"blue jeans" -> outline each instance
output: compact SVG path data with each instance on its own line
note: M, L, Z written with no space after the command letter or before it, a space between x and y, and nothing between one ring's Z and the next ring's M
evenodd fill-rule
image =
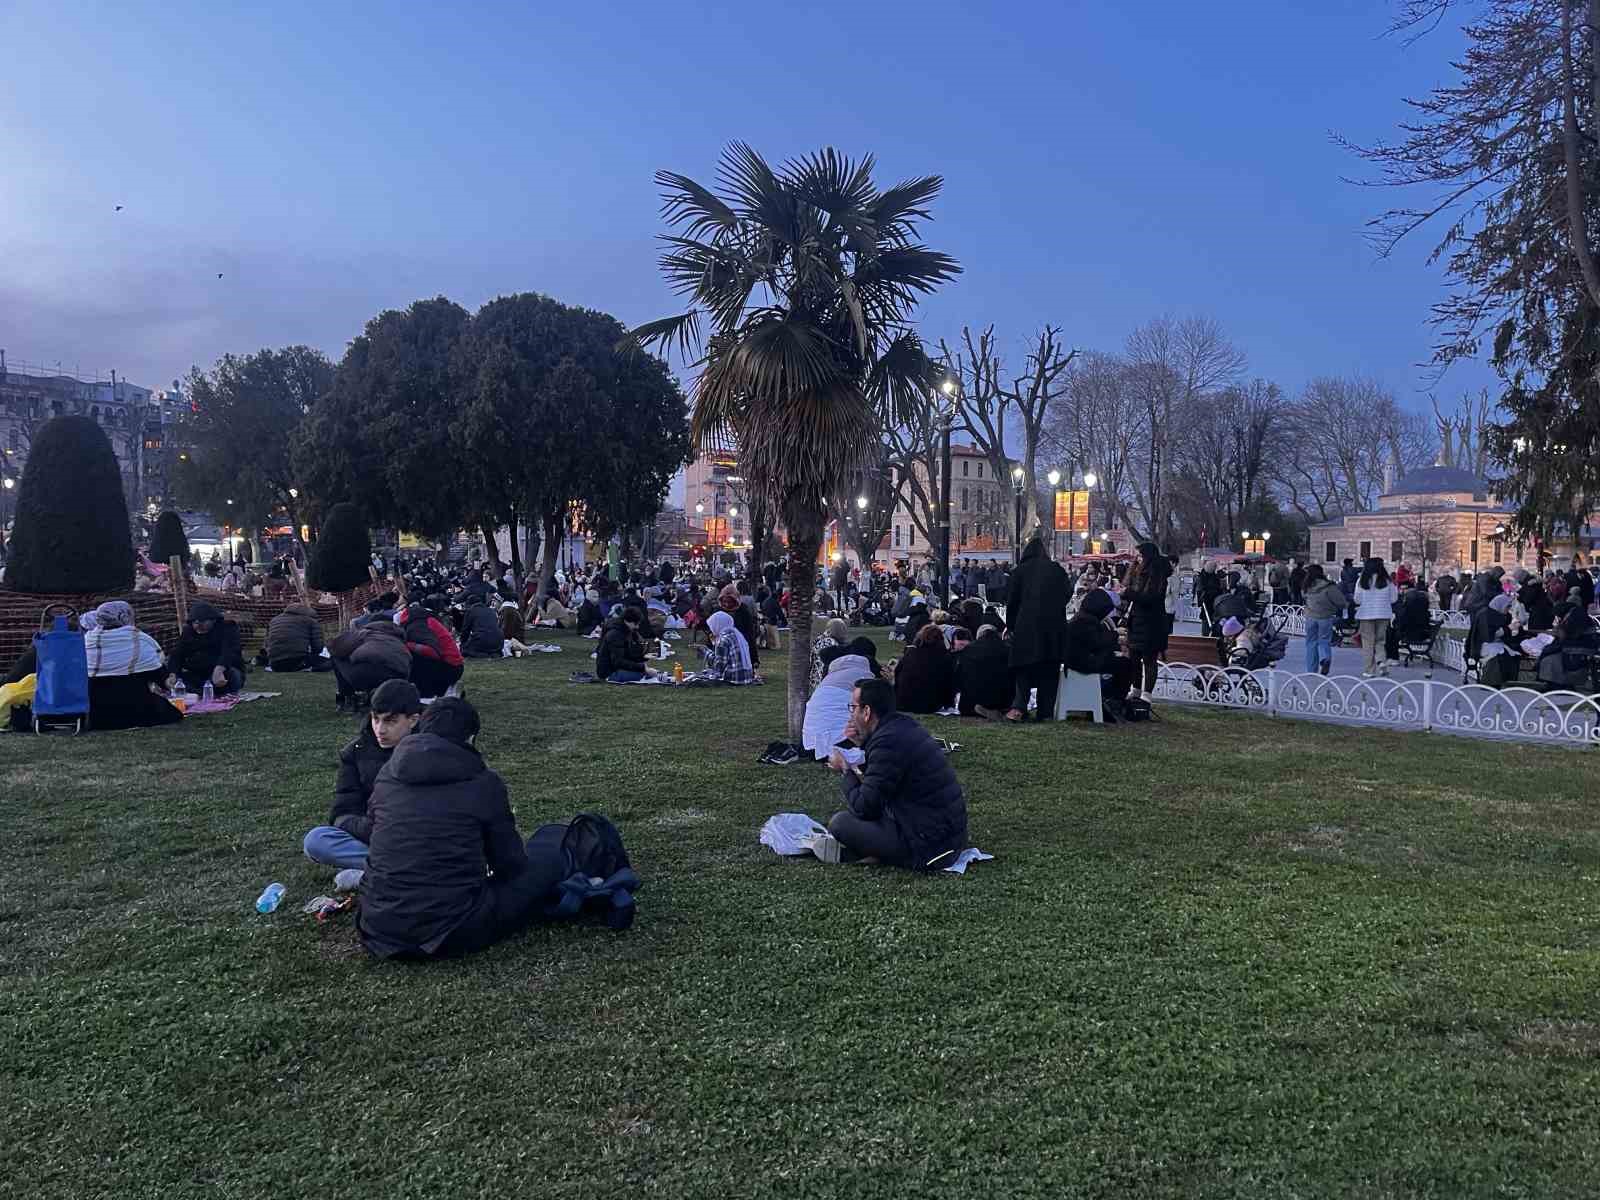
M613 672L606 680L611 683L634 683L642 681L645 677L642 673L628 670L619 670Z
M1335 618L1316 619L1308 618L1304 621L1305 633L1305 650L1306 672L1316 674L1322 662L1331 662L1332 636Z
M331 826L319 826L309 831L303 840L303 848L307 857L317 863L338 868L365 868L367 864L368 845L344 830Z

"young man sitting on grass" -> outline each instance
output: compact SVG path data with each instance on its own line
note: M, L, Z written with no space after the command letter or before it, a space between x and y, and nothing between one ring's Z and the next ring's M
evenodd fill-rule
M967 843L967 816L962 790L943 748L916 720L896 710L894 686L882 680L868 677L857 682L850 705L851 721L846 730L866 757L857 766L835 747L828 759L829 768L843 773L843 797L847 807L830 818L828 832L853 857L916 869L936 869L949 864Z
M422 710L418 689L407 680L391 679L379 685L371 694L370 717L363 717L357 736L339 752L340 763L334 801L328 824L311 829L303 840L304 853L313 861L340 869L363 869L366 865L373 822L368 806L377 776L400 741L416 729Z
M376 958L435 958L478 951L526 926L541 910L567 872L563 855L530 851L519 834L502 778L487 766L473 744L481 726L476 710L465 699L443 698L435 701L378 774L369 805L372 823L366 870L362 880L358 927L363 944Z

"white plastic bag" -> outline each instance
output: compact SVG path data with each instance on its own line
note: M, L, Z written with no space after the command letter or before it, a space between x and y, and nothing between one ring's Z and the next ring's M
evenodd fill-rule
M812 853L813 839L818 835L827 833L825 829L808 815L801 813L779 813L769 818L760 830L759 841L779 854L787 856Z

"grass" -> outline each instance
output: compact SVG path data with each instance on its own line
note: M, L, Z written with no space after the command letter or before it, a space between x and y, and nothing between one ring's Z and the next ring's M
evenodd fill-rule
M524 827L592 808L614 816L646 882L634 931L544 926L470 961L413 967L368 962L348 925L321 929L298 911L330 878L298 854L302 831L326 817L336 752L351 724L333 714L328 676L263 677L286 696L161 731L0 742L0 1194L34 1197L612 1195L647 1184L659 1196L1593 1196L1600 1164L1600 839L1592 755L1168 707L1154 726L1004 728L928 719L958 741L974 842L998 856L961 879L776 859L755 837L771 812L832 810L832 777L820 768L754 765L782 721L781 662L767 687L738 692L568 686L591 644L564 640L564 654L469 667L468 689L485 716L484 753L505 776ZM260 918L250 902L274 878L290 889L283 910Z

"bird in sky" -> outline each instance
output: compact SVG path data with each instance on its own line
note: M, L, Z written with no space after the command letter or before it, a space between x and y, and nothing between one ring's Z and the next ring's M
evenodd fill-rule
M223 273L218 272L217 276L218 280L223 278Z
M115 211L119 212L123 210L124 206L120 204L115 206Z

